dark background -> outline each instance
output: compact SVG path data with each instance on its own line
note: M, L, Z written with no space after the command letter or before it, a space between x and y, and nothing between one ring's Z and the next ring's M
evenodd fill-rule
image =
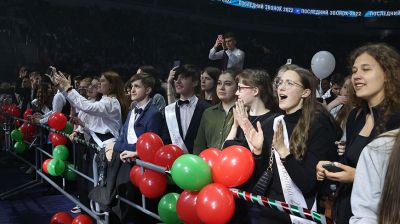
M375 18L320 17L267 12L228 6L217 1L199 0L56 0L49 1L2 0L0 4L0 70L1 80L13 81L20 65L27 65L31 71L36 70L44 73L49 65L55 65L58 69L74 75L96 75L107 69L114 69L126 78L132 75L140 65L151 64L157 67L162 78L166 78L174 60L180 60L184 63L193 63L203 67L217 63L208 60L208 53L218 34L232 30L238 37L238 47L246 52L245 67L264 68L272 74L289 58L296 64L309 68L312 55L321 50L330 51L336 58L336 72L347 74L347 58L351 50L366 42L386 42L399 48L400 32L400 17ZM317 9L384 10L399 10L399 0L386 0L363 1L359 0L311 1L281 1L274 0L263 3Z

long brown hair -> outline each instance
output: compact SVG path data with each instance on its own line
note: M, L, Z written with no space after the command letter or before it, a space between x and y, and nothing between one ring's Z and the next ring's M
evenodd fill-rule
M382 116L379 116L377 121L375 121L376 127L376 134L379 134L385 131L385 126L389 119L392 115L399 111L400 107L400 99L399 95L400 87L400 54L396 50L396 49L384 43L379 43L375 44L368 44L360 47L353 51L350 57L349 64L350 68L352 67L357 57L358 57L364 53L368 54L376 60L383 70L385 76L384 89L384 99L382 103L381 102L382 108L381 109L383 113ZM360 107L368 103L363 99L357 97L353 85L349 90L350 98L356 107Z
M400 174L400 131L397 135L389 160L383 188L379 205L378 214L378 224L385 224L400 223L400 211L399 207L400 203L400 190L399 186Z
M120 76L115 72L112 71L108 71L101 74L103 76L110 82L110 88L109 95L112 96L116 97L120 104L121 108L122 121L124 121L128 112L128 111L130 104L127 99L124 90L124 84Z
M342 129L344 129L347 121L348 116L353 108L353 103L350 101L349 101L345 104L343 104L343 105L337 114L335 119ZM350 87L351 88L352 88L351 81L351 77L349 76L347 76L344 80L343 87L346 87L349 92ZM351 82L347 82L348 81L349 81Z
M278 107L276 99L273 94L272 86L272 82L270 76L265 70L251 69L246 69L241 72L237 75L237 80L241 79L244 84L249 86L256 87L258 88L260 93L260 97L264 104L266 108L274 112L278 110Z
M218 80L219 75L221 74L221 70L215 67L206 67L203 72L203 73L207 73L213 80L214 81L214 85L212 91L212 97L211 104L214 105L220 102L216 92L216 88ZM201 90L200 99L205 100L205 91L203 90ZM201 81L200 79L200 83L201 85Z
M293 64L289 70L296 72L300 78L300 81L304 88L310 90L310 95L303 99L302 112L290 138L290 152L294 155L296 159L301 160L306 153L307 147L308 133L313 122L315 118L316 111L320 109L317 104L316 97L316 90L315 81L312 73L308 70L303 68Z
M55 94L49 93L49 89L52 88L50 83L46 82L41 82L38 87L37 94L37 107L40 112L46 105L51 111L52 107L52 102L54 95Z

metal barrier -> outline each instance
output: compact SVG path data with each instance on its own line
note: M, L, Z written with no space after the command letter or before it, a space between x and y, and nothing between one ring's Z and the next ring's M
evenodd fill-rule
M109 224L109 212L100 212L99 205L96 203L90 202L90 209L84 205L76 198L64 190L65 186L65 180L63 177L63 184L62 188L59 186L45 174L42 171L40 167L43 161L43 153L52 159L52 156L39 146L43 145L44 141L43 129L69 137L64 133L45 126L36 124L36 126L40 127L40 132L30 144L29 148L35 148L36 161L35 166L28 161L11 151L10 128L10 120L14 119L26 122L25 120L5 115L6 119L3 129L5 134L5 149L17 158L36 169L36 173L35 180L17 187L0 195L0 199L5 199L21 192L39 185L45 181L67 197L70 200L78 205L88 214L98 221L96 223ZM322 215L315 212L312 212L306 209L280 202L284 206L278 205L278 201L277 201L261 196L237 190L232 188L231 192L237 197L247 201L256 202L263 206L268 206L274 209L304 218L318 223L325 224L333 223L332 220ZM161 220L158 214L152 212L146 208L145 196L142 193L142 205L139 205L121 196L116 195L116 199L158 220ZM133 162L137 165L142 167L142 172L144 172L144 168L150 169L162 173L169 175L169 171L167 168L163 167L137 159L136 158ZM93 159L93 178L90 177L77 170L72 168L72 170L82 177L91 182L96 186L98 182L96 155ZM97 145L75 137L73 143L73 152L75 152L77 142L98 151L103 149ZM73 153L74 157L73 160L75 165L75 154ZM36 144L37 140L40 143ZM99 217L105 217L102 219Z
M6 118L3 125L4 137L4 148L6 152L12 155L29 166L35 168L35 176L34 180L16 187L6 192L0 194L0 199L3 200L27 190L40 185L46 182L48 183L57 190L78 206L100 224L109 224L109 213L100 211L98 204L95 204L94 208L88 208L83 204L74 196L64 190L66 182L64 177L62 177L62 185L61 187L46 175L42 170L41 166L43 162L43 154L51 158L52 158L52 155L46 152L42 147L46 142L46 137L43 132L46 130L63 135L68 138L69 136L64 133L48 127L48 126L38 124L34 124L38 129L32 141L33 142L23 141L29 145L28 149L35 149L35 164L33 164L11 150L11 126L12 121L28 122L28 121L1 113ZM72 151L74 165L76 161L75 154L76 144L81 144L92 149L97 151L102 150L97 145L75 137L73 143ZM92 178L77 170L78 169L71 168L76 174L91 182L96 186L98 182L97 165L94 158L92 163L93 167L93 178Z

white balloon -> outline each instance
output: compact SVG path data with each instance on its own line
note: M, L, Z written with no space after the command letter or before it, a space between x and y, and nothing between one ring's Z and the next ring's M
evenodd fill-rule
M314 74L321 80L326 78L334 71L336 62L334 57L330 52L326 51L318 51L312 58L311 63L311 67Z

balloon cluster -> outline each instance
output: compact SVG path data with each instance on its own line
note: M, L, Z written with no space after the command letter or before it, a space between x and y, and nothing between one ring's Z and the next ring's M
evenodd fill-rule
M52 216L50 220L50 224L93 224L93 221L91 217L87 215L83 214L77 215L74 219L69 213L65 212L57 212Z
M233 196L227 187L234 187L244 184L250 177L254 169L254 160L251 152L247 149L241 146L231 146L226 148L222 151L214 148L210 148L205 150L198 156L190 154L183 154L183 150L175 145L164 145L160 137L154 133L148 132L139 137L136 144L136 148L138 156L141 160L161 166L166 167L167 171L171 174L173 182L178 186L185 190L180 194L171 192L163 196L160 200L158 206L158 212L161 220L165 223L227 223L233 215L235 208L235 204ZM144 169L136 165L130 170L130 179L133 185L139 187L142 194L149 198L157 198L164 194L167 183L166 175L149 169Z
M161 220L166 223L177 223L181 222L188 223L228 223L233 215L235 208L235 204L233 196L227 187L234 187L244 184L250 177L254 169L254 160L250 151L242 146L230 146L221 151L214 148L210 148L203 151L199 156L188 154L180 156L173 164L171 171L172 179L178 186L185 190L179 195L175 193L170 193L161 198L158 209Z
M68 134L72 133L72 125L68 122L66 117L63 113L59 112L54 112L53 114L49 116L48 121L48 126L56 130L64 132ZM65 145L67 142L67 137L66 137L61 134L51 132L49 135L50 142L55 146L61 145Z
M76 167L72 164L70 164L66 161L69 156L69 151L65 144L67 143L67 139L64 135L52 132L49 133L49 138L52 144L55 146L52 153L53 159L48 159L44 161L42 165L42 169L44 172L53 176L64 176L68 180L72 180L70 181L76 180L76 173L72 170ZM66 116L59 112L55 112L49 116L48 123L50 127L59 131L62 131L68 134L72 132L72 126L67 120Z
M50 158L45 160L42 165L42 171L53 176L63 176L68 180L72 181L76 180L76 176L77 176L74 170L73 169L77 168L72 164L69 163L65 160L67 160L69 156L69 152L68 148L64 145L59 145L55 147L54 147L52 155L53 159Z
M166 167L171 167L174 162L179 156L183 155L183 150L175 145L165 145L160 137L156 133L148 132L141 135L138 139L136 145L136 149L138 156L141 160L161 166ZM143 173L142 170L139 166L133 166L130 172L130 179L133 185L139 187L140 191L148 198L157 198L163 195L167 186L167 177L162 173L156 172L145 168Z
M31 141L33 140L36 129L34 125L24 122L19 128L15 128L11 133L11 139L15 142L14 147L14 151L19 154L20 154L27 150L28 149L28 145L24 142L24 140ZM21 113L20 109L15 105L11 105L3 109L7 109L7 113L15 117L19 117ZM24 117L26 117L33 112L32 111L31 109L27 109L24 113ZM2 110L4 106L5 107L6 106L2 105ZM17 124L16 124L17 127L19 125Z

